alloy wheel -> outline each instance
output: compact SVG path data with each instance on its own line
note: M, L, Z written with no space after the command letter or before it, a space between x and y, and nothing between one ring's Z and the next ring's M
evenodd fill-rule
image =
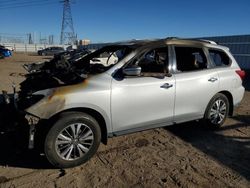
M210 110L209 117L209 118L211 122L211 123L216 124L220 124L226 117L227 110L227 106L225 102L225 101L221 100L223 99L219 99L215 101Z
M57 154L63 159L66 160L73 161L71 160L76 160L84 156L89 151L92 146L94 142L94 134L92 130L85 124L81 123L76 123L68 126L61 131L58 135L56 139L55 146Z

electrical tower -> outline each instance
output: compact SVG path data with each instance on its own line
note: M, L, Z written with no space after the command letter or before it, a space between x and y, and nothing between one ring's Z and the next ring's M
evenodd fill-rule
M65 0L61 1L63 4L63 13L62 26L61 31L60 44L70 44L72 45L76 43L76 37L73 26L73 22L71 12L70 1L72 0Z

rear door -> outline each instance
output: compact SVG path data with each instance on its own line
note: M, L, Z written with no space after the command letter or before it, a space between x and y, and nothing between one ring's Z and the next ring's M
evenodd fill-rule
M202 47L193 47L177 46L173 46L173 51L175 55L176 70L174 74L176 79L176 97L174 117L174 122L182 122L202 118L205 112L206 107L213 96L218 92L219 84L219 77L217 73L214 69L210 69L210 65L206 55Z

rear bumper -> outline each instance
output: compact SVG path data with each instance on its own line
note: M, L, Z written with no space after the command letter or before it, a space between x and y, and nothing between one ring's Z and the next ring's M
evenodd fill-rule
M242 86L240 87L236 89L235 88L232 94L233 94L233 103L234 107L235 107L239 106L244 96L245 90L246 89Z

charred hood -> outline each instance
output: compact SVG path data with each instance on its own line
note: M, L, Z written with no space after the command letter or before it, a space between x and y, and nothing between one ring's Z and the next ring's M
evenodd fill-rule
M89 58L85 59L83 58L89 53L85 52L77 52L72 54L72 51L67 53L63 53L54 57L51 61L29 64L25 64L24 67L29 73L25 75L26 79L20 84L20 91L19 93L20 97L24 97L33 93L40 90L46 89L53 88L66 85L76 84L82 81L87 78L88 74L95 74L103 72L109 68L99 64L90 64Z

